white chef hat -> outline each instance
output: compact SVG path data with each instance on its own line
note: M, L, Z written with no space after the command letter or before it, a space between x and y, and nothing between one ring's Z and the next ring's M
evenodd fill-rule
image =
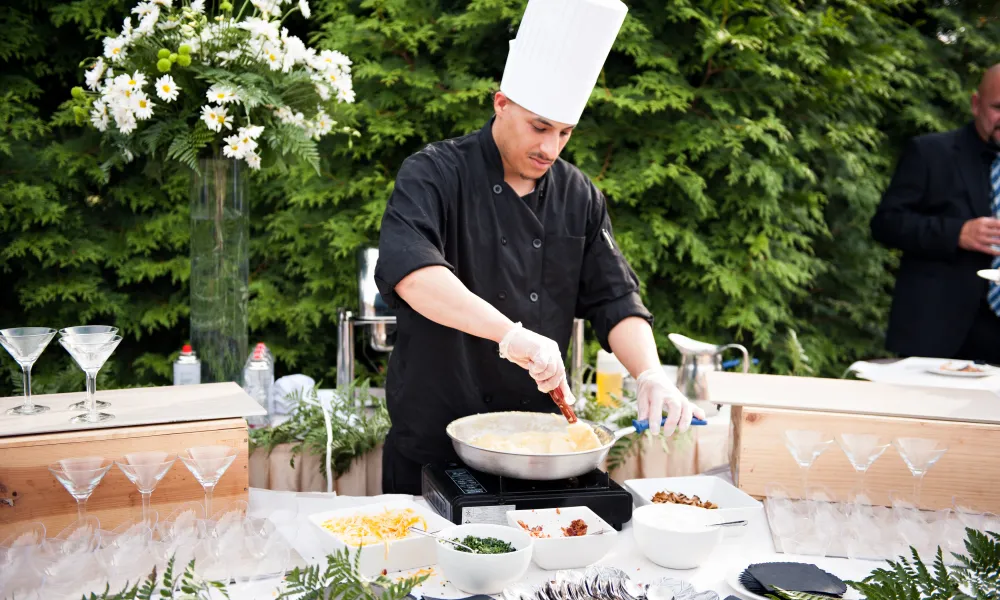
M628 9L620 0L529 0L515 39L511 41L500 90L513 101L544 118L575 125L583 112L603 65L621 27Z

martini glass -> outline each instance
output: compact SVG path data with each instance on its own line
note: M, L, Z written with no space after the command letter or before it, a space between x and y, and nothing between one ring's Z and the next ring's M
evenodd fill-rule
M202 486L205 492L205 515L211 515L211 502L214 489L218 482L237 456L237 450L229 446L216 445L210 446L192 447L177 455Z
M0 330L0 343L10 354L21 367L23 376L24 404L8 410L6 414L15 415L32 415L47 411L49 407L41 405L36 405L32 402L31 393L30 372L33 365L56 333L54 329L38 327L24 327Z
M173 454L157 451L130 453L115 461L117 465L131 482L138 488L142 498L142 520L148 523L150 514L150 500L152 492L174 463L177 457Z
M70 421L74 423L95 423L113 419L114 415L97 411L95 395L96 391L96 378L100 369L119 344L122 338L116 335L109 340L103 342L91 343L76 342L72 337L62 337L59 341L87 376L87 393L86 404L88 412L74 417Z
M87 344L106 342L114 338L118 331L117 327L98 325L86 325L84 326L77 326L60 329L59 332L61 338L72 338L72 342ZM87 410L86 401L81 401L69 405L68 410ZM96 408L99 410L107 408L111 406L110 402L96 400Z
M854 468L860 474L856 493L866 495L866 476L868 470L873 464L891 445L889 439L873 434L843 434L836 435L836 441Z
M800 468L802 475L802 481L803 499L808 488L808 477L810 468L816 459L827 450L834 440L827 434L823 432L810 430L785 430L785 445Z
M84 520L86 513L86 502L113 464L113 462L102 457L85 457L83 458L68 458L49 465L49 470L77 502L79 520Z
M919 509L923 480L926 473L943 455L948 449L946 444L937 440L922 438L903 437L894 439L892 443L909 469L915 479L914 488L914 502Z

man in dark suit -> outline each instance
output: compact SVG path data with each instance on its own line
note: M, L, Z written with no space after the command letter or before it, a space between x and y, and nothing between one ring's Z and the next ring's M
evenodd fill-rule
M886 344L888 350L904 356L933 356L1000 363L1000 288L977 276L977 270L1000 267L1000 158L1000 64L986 71L977 92L971 98L973 121L958 130L915 137L903 152L893 178L871 223L872 236L880 243L903 251L894 293Z

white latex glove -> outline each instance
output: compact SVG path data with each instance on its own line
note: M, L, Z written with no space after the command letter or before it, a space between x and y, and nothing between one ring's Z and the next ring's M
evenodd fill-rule
M656 367L643 372L637 379L638 420L648 419L650 432L655 435L659 433L660 423L664 409L667 413L667 420L662 427L665 435L672 435L676 429L682 433L688 430L693 416L704 420L704 411L689 401L669 379L661 367Z
M558 345L555 341L523 328L520 323L516 323L514 328L509 331L500 342L499 347L500 356L526 369L536 382L539 391L547 393L557 388L565 378L565 369Z

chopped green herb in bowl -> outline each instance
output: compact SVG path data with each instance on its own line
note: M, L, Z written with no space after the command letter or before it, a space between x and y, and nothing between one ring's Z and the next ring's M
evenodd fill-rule
M480 537L468 535L463 539L454 539L453 541L457 542L474 550L476 554L502 554L512 552L516 550L510 543L493 537ZM452 546L455 550L468 553L468 550L459 546Z

